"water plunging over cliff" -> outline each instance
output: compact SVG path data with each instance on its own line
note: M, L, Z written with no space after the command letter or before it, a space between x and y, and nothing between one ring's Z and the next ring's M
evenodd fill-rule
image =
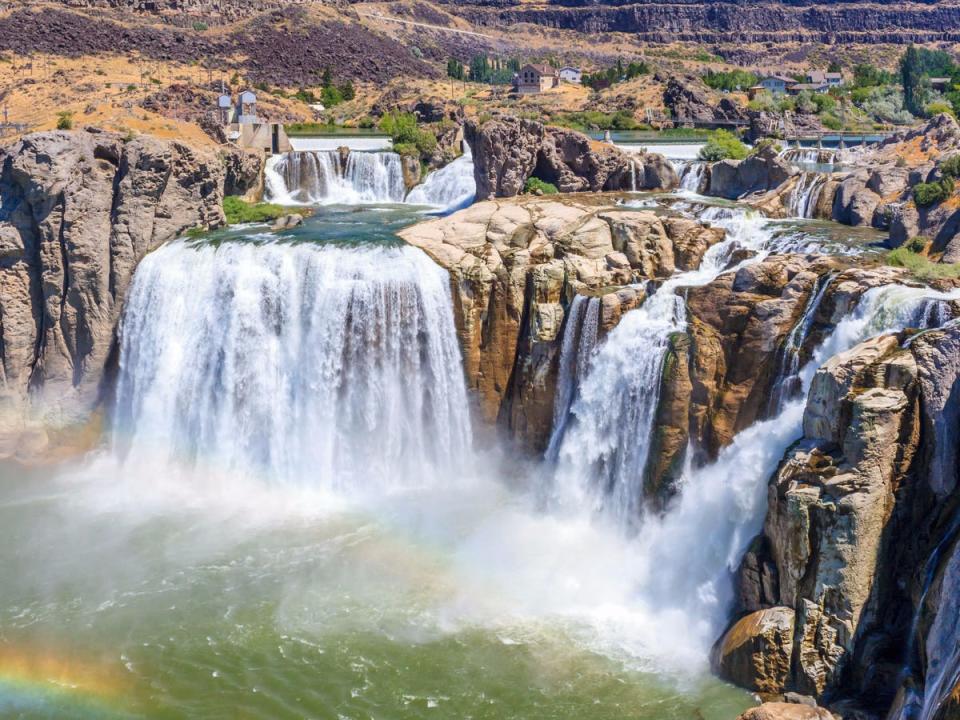
M400 156L392 152L350 152L344 165L339 150L321 151L297 151L272 156L267 162L265 174L267 199L281 204L335 204L402 203L406 193Z
M812 218L822 191L828 178L825 174L814 172L804 172L800 177L791 193L788 203L788 209L792 217L805 218Z
M728 237L708 250L698 270L678 274L666 281L641 307L626 314L594 354L585 377L580 380L570 412L555 420L549 447L556 448L556 465L551 492L562 503L592 507L612 516L622 527L633 528L642 516L642 479L650 447L650 434L658 402L662 367L672 334L686 329L686 307L678 289L706 284L728 267L732 253L741 247L761 251L764 240L769 237L765 220L756 214L722 208L711 208L703 217L727 228Z
M412 189L406 199L407 204L431 206L446 212L452 212L470 205L474 200L476 193L473 159L468 143L464 142L462 155L440 169L430 173L421 184Z
M193 247L181 242L162 247L147 257L138 268L122 321L114 444L133 460L156 453L163 459L211 463L221 472L264 475L271 482L360 491L429 481L435 474L455 472L470 445L470 424L446 274L417 250L380 247L351 248L230 242Z
M683 168L680 184L680 189L688 192L695 193L701 192L704 179L707 168L707 162L692 161Z

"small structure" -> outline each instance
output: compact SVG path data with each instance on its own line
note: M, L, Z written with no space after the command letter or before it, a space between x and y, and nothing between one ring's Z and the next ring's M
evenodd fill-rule
M582 83L582 71L578 68L570 66L565 66L560 69L559 74L561 80L577 84Z
M257 117L256 102L256 95L251 91L247 90L240 93L238 100L237 110L238 122L241 124L255 124L259 122Z
M527 64L521 68L514 79L516 91L520 94L537 94L559 86L560 76L557 69L545 64Z
M232 121L233 109L233 102L232 97L228 94L223 94L218 97L218 111L221 124L226 125Z
M819 85L824 84L829 88L844 86L845 80L841 72L827 72L815 70L807 73L806 78L806 83Z
M940 92L945 92L951 88L952 79L948 77L930 77L929 81L931 89Z
M747 89L748 99L751 101L756 99L756 98L767 90L761 85L754 85Z
M795 95L805 91L816 93L827 93L830 86L825 82L818 83L812 82L806 83L795 83L787 87L788 94Z
M759 85L772 94L785 94L788 87L796 83L795 79L786 75L776 74L772 74L764 77L760 80Z

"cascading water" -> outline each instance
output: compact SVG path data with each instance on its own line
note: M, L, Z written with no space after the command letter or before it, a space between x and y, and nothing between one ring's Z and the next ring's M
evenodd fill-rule
M601 303L599 298L576 295L572 301L562 337L560 362L553 416L554 429L546 454L547 461L555 461L559 447L559 440L563 437L565 425L569 417L570 408L575 400L579 383L586 374L590 359L597 343L600 320Z
M828 177L822 173L806 172L801 175L790 196L788 207L791 216L801 218L812 218L821 193Z
M371 152L351 151L344 166L339 149L323 151L296 151L274 156L268 159L265 171L266 195L268 200L282 204L337 204L402 203L406 192L400 156L392 152Z
M727 268L732 252L743 247L762 252L763 241L770 235L765 222L759 215L723 208L713 208L703 216L727 228L727 238L708 250L698 270L679 274L666 281L641 307L626 314L593 357L586 376L578 384L575 400L566 416L555 420L549 447L556 448L556 466L547 492L561 503L592 507L612 516L623 528L632 529L642 516L642 477L648 457L652 425L658 401L661 372L671 335L686 330L686 310L684 300L676 292L681 288L705 285Z
M815 165L819 164L824 165L836 163L837 155L836 151L824 149L795 147L796 148L787 148L780 153L780 157L789 162L807 165Z
M778 367L768 403L767 415L771 416L781 411L785 402L796 396L801 391L799 374L800 368L800 354L813 323L820 304L835 276L831 273L820 277L810 296L800 319L791 331L779 353Z
M690 163L683 169L680 184L680 189L692 193L700 193L707 167L707 163L694 161Z
M462 155L443 167L429 174L423 182L412 189L406 199L406 203L433 207L447 213L466 207L472 203L476 194L473 159L468 144L464 142Z
M115 448L130 462L143 462L156 453L162 462L204 463L226 473L262 475L272 482L343 491L382 490L456 472L470 447L470 421L446 273L417 250L382 247L346 248L308 244L287 245L234 242L196 247L180 242L165 246L146 257L137 270L122 321L114 437Z

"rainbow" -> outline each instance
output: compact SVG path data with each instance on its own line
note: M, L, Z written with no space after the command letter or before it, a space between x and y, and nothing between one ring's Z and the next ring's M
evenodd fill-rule
M83 720L97 720L130 717L128 713L117 710L115 704L124 694L127 683L105 666L69 657L0 645L0 717L57 718Z

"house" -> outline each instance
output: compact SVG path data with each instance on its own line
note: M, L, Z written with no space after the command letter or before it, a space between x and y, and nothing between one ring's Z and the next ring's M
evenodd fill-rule
M560 69L559 74L561 80L573 83L580 84L582 80L582 71L578 68L569 66L565 66Z
M528 64L523 66L516 75L514 80L516 89L519 94L536 94L559 86L560 76L557 69L545 64Z
M775 94L783 94L787 92L787 87L796 83L795 79L786 75L772 74L764 77L760 80L759 85L769 92Z
M845 81L841 72L827 72L814 70L807 73L806 80L806 84L826 84L828 88L839 87L843 85Z
M830 86L825 82L809 82L805 83L795 83L787 87L788 94L792 95L796 95L803 91L807 91L815 93L827 93Z

